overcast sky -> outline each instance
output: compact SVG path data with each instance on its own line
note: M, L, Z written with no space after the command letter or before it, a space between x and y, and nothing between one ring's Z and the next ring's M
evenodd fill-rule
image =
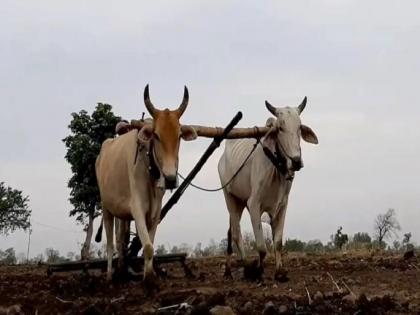
M61 139L68 135L67 126L74 111L85 109L91 112L98 101L113 104L115 113L129 119L138 118L144 109L142 94L145 84L150 83L151 98L158 107L176 107L181 100L184 85L189 86L190 104L182 119L183 123L225 125L239 109L245 114L240 126L262 125L270 115L263 104L265 99L278 106L297 105L306 94L309 101L301 120L317 132L320 145L302 144L305 168L297 174L291 193L285 228L285 237L326 241L340 224L350 234L360 231L372 233L374 216L390 207L396 208L403 232L412 231L415 241L420 242L420 211L419 196L420 108L418 92L420 79L420 3L416 1L361 1L354 0L278 1L127 1L18 1L2 1L0 25L0 131L1 137L0 180L29 194L33 226L31 255L43 252L46 247L58 248L64 256L69 250L78 251L84 235L69 214L67 181L71 175L69 166L64 159L65 149ZM169 244L207 242L225 237L228 225L228 215L222 193L206 193L190 188L158 228L156 243ZM209 143L208 138L181 144L180 171L186 175ZM222 147L213 156L194 182L207 187L218 187L217 163ZM13 246L19 252L26 251L27 234L17 232L7 237L0 237L0 250ZM243 230L252 230L247 214L242 223Z

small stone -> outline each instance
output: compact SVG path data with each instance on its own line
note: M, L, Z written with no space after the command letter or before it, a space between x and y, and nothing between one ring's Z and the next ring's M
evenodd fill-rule
M21 306L18 304L5 308L0 306L0 314L16 315L23 314L22 309L21 311Z
M346 295L342 298L342 302L347 305L350 305L351 306L356 304L356 300L355 296L352 295L352 294L348 294Z
M271 301L270 301L265 304L265 307L262 314L265 315L274 315L278 314L278 312L273 302Z
M327 293L326 291L324 297L327 299L332 299L334 296L333 292L329 291Z
M279 308L279 314L286 314L288 313L288 309L286 305L281 305Z
M319 303L323 301L324 299L324 298L323 294L319 291L317 291L314 295L313 299L314 299L315 302Z
M245 303L243 307L243 313L250 314L252 311L253 305L251 301L249 301Z
M150 305L145 305L141 307L141 314L155 314L157 310L152 306Z
M212 308L209 312L211 315L233 315L237 314L232 310L232 308L228 306L224 306L216 305L216 306Z

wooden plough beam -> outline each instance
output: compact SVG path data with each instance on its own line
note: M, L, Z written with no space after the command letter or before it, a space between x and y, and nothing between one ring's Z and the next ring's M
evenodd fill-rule
M232 128L228 133L224 134L226 129L222 127L212 127L197 125L187 125L195 129L199 137L213 138L222 137L223 135L223 139L228 139L251 138L260 138L267 134L271 127L266 127L238 128ZM150 121L132 120L131 122L131 126L137 129L141 129L145 124L150 123Z
M107 267L107 259L94 259L93 260L63 263L49 264L47 270L47 274L51 275L55 272L59 272L78 271L82 270L85 271L95 269L99 269L105 271ZM154 258L154 264L158 266L162 264L168 263L179 262L182 266L186 275L186 276L190 277L192 275L191 271L186 264L186 259L187 255L185 252L180 254L176 254L156 255ZM129 257L128 260L128 265L137 270L140 267L144 265L144 257ZM113 267L116 267L117 265L118 258L114 258L112 262Z

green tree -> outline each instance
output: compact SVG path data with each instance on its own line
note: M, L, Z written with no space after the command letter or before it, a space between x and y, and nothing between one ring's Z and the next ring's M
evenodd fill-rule
M11 265L16 264L17 260L16 258L16 254L14 248L9 248L4 251L0 250L0 264Z
M49 263L56 263L65 260L65 258L61 257L59 251L52 248L46 248L45 250L46 262Z
M368 233L362 232L357 232L359 233L355 233L353 237L353 242L355 243L366 244L370 244L372 240Z
M176 246L173 246L170 252L172 254L176 254L180 252L178 248L178 246L174 245Z
M318 252L324 251L323 250L324 247L321 241L317 239L314 240L311 240L306 243L305 248L305 252L313 253Z
M201 257L203 256L202 243L200 242L198 242L195 247L193 251L194 255L194 257Z
M166 250L165 245L161 244L162 245L158 245L156 251L155 249L155 254L158 255L163 255L167 254L167 248Z
M22 191L17 190L10 187L6 186L4 182L0 182L0 234L7 235L12 232L18 229L26 230L30 228L30 219L31 211L28 207L29 196L23 196Z
M300 252L304 251L305 245L306 245L305 242L303 242L297 239L287 239L283 247L284 250L290 252Z
M76 216L77 222L83 225L86 232L86 237L81 252L81 259L84 260L89 258L90 247L93 230L93 222L95 217L99 214L100 204L100 197L96 179L95 166L96 157L98 156L103 141L114 136L115 126L121 119L112 112L112 106L107 104L98 103L91 116L84 109L77 113L72 113L72 119L69 126L70 131L70 135L63 139L67 150L65 157L70 165L73 174L68 183L70 190L70 201L74 208L70 210L70 216Z

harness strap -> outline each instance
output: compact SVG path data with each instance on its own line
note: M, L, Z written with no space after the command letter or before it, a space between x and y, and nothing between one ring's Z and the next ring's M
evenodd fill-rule
M154 158L154 142L152 139L150 142L149 150L147 153L147 154L149 158L149 172L151 177L153 181L158 181L160 178L161 174L159 169Z
M158 181L160 178L160 171L158 167L154 158L154 148L153 144L154 144L153 140L150 140L150 142L148 150L146 154L148 157L149 166L148 167L149 173L152 180L153 181ZM139 139L138 141L137 139L137 147L136 149L134 161L134 165L136 164L139 153L140 152L145 148L145 145L141 144Z
M287 161L283 154L281 152L279 148L277 143L276 142L275 149L275 153L274 153L267 147L263 145L262 144L263 150L263 151L266 156L271 162L276 169L278 170L281 175L286 176L288 175L287 165Z

